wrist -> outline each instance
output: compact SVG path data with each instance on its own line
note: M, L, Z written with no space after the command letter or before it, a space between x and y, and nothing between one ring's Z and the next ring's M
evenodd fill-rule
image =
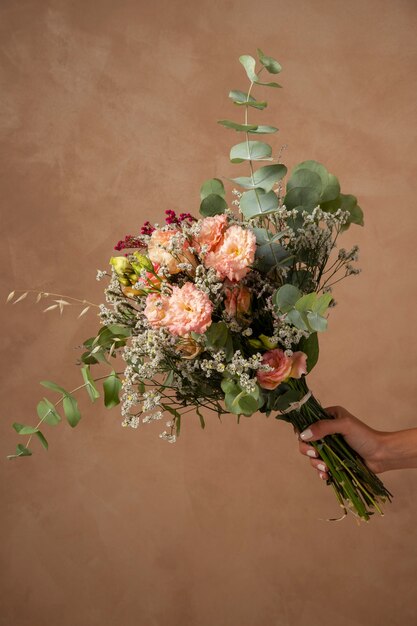
M409 429L400 431L388 432L378 432L378 446L377 461L381 468L380 472L398 469L413 468L417 468L417 429Z

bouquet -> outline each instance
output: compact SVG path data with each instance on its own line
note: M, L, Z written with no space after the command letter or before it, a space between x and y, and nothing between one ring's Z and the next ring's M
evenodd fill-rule
M93 402L101 396L96 382L104 380L104 404L109 408L121 403L122 425L136 429L139 425L167 420L159 438L174 444L179 436L185 416L198 418L204 429L206 410L219 416L233 414L239 419L261 412L289 422L300 432L319 419L330 419L308 388L307 377L317 362L319 354L318 336L328 328L328 313L334 306L333 285L347 276L356 275L357 245L350 250L337 247L339 236L352 224L363 225L363 214L355 196L341 193L338 179L321 164L311 159L296 165L289 176L280 156L274 160L271 146L258 136L276 134L277 128L248 121L250 110L263 110L268 104L252 95L255 86L278 88L277 82L260 82L261 73L279 74L281 64L258 49L258 61L248 54L239 57L250 83L247 91L231 91L229 97L244 113L242 122L221 119L220 124L244 137L230 149L230 162L248 165L247 175L231 179L233 200L229 203L223 181L217 177L202 183L200 194L200 217L167 209L164 224L145 223L137 234L127 236L114 247L123 254L110 258L110 271L98 271L97 279L108 278L104 302L98 309L101 327L97 335L84 341L80 363L84 387ZM329 481L342 509L366 521L392 495L341 435L332 435L312 444L329 469ZM61 419L60 407L73 428L81 418L75 393L47 380L40 384L61 395L55 404L45 397L37 406L39 423L34 427L14 422L15 431L30 438L25 445L20 443L11 458L32 455L29 446L34 436L47 448L43 425L55 426ZM123 362L104 376L93 377L92 369ZM59 295L45 310L63 309L69 302ZM18 296L12 291L8 300L21 301L29 292ZM39 292L38 301L52 295ZM92 304L85 306L80 315L85 314Z

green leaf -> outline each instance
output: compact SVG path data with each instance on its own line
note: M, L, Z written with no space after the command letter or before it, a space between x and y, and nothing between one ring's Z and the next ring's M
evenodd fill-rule
M174 371L172 370L170 370L167 374L165 379L163 383L166 386L172 386L174 379ZM142 394L145 390L145 386L142 382L143 387L143 391L141 392Z
M282 68L278 61L271 57L265 55L258 47L257 51L259 59L262 65L266 68L269 73L273 74L277 74L281 72Z
M312 311L317 313L320 315L324 315L333 299L333 296L329 293L325 293L320 296L313 305L312 307Z
M321 181L321 188L320 203L334 200L339 197L340 191L340 185L338 180L334 175L329 173L325 166L314 160L308 160L300 163L293 169L293 173L299 170L306 169L318 175Z
M197 405L196 410L198 416L199 416L201 428L204 429L205 427L205 423L204 418Z
M27 447L22 444L17 444L16 453L17 454L12 456L30 456L33 454L32 453Z
M37 431L35 434L39 439L43 447L47 450L48 450L48 442L44 435L40 432L42 431Z
M127 337L131 335L131 328L126 326L123 326L119 324L111 324L104 327L99 331L99 334L103 333L107 330L106 329L110 331L112 334L116 336Z
M104 382L103 385L105 394L104 401L106 407L111 408L115 406L120 403L119 394L122 384L115 371L113 370L112 372Z
M315 331L322 332L326 330L328 324L327 319L323 317L317 313L311 311L307 313L307 319L310 327Z
M235 379L225 377L225 378L222 379L221 384L222 391L226 394L231 395L238 395L242 390L238 384Z
M306 354L307 354L307 372L310 373L316 364L318 360L319 356L319 345L318 336L316 332L307 337L303 337L299 343L298 349Z
M248 55L243 55L239 57L240 64L242 64L250 81L255 82L259 79L255 71L256 61L252 56Z
M359 225L364 226L364 216L363 212L361 208L358 204L355 204L352 208L348 209L350 213L350 223L353 223Z
M206 342L208 347L218 350L222 348L225 352L225 357L228 362L233 357L233 341L226 323L222 321L220 322L213 322L205 333Z
M47 398L43 398L37 405L37 413L41 421L45 422L49 425L53 426L57 424L61 421L61 417L57 411L55 405L50 402Z
M15 422L12 426L18 434L25 435L29 435L34 434L39 431L36 427L28 426L23 425Z
M40 384L47 388L62 394L67 395L68 393L64 388L50 381L41 381Z
M268 144L256 141L250 141L237 144L231 148L230 159L232 163L240 163L246 160L254 160L252 161L267 159L271 158L272 148Z
M246 132L257 134L271 134L276 133L279 129L275 127L267 125L258 125L255 129L249 130Z
M304 315L297 310L295 309L291 309L287 314L287 321L291 323L298 328L306 331L310 330L308 325L306 322L305 315Z
M229 94L229 98L231 98L236 105L243 106L247 106L262 110L267 107L267 102L263 101L256 101L256 99L246 93L239 91L231 91Z
M245 394L237 401L238 412L246 416L250 416L258 410L258 403L256 399L251 395Z
M269 213L275 211L279 205L278 198L275 192L271 191L267 193L262 189L259 188L243 193L240 199L240 208L245 217L248 219L258 215Z
M200 189L200 199L203 200L212 194L219 195L217 196L225 197L225 189L223 183L220 179L215 178L207 180L203 183Z
M78 407L78 403L75 397L70 394L64 396L63 403L63 407L65 415L70 426L74 428L78 423L80 421L81 417Z
M295 307L299 312L303 312L312 311L315 304L317 300L317 294L314 292L303 296L295 303Z
M100 396L100 395L96 387L91 375L89 366L86 365L81 368L81 372L83 377L84 382L86 385L86 390L92 402L95 402Z
M322 202L330 201L338 197L340 193L340 184L336 176L332 174L328 173L328 180L326 184L323 188L322 194L320 200Z
M279 84L275 82L262 82L258 80L259 81L255 81L255 84L259 85L264 86L275 88L282 88L282 85Z
M253 177L240 177L230 180L243 187L250 189L260 188L267 192L271 191L274 185L286 175L287 169L285 165L279 164L274 164L261 167L254 173Z
M340 207L343 211L348 211L350 215L348 223L342 226L342 230L346 230L352 222L363 227L364 223L364 218L362 210L357 203L357 198L353 195L341 193L336 199L328 202L321 202L320 206L324 211L332 213L337 211Z
M270 241L270 242L257 246L255 255L256 261L256 268L263 273L268 273L273 267L286 265L291 257L288 257L288 250L287 250L277 243Z
M136 274L140 275L141 271L144 269L150 272L154 273L154 267L152 262L148 256L141 254L136 250L133 254L134 258L135 256L136 261L131 261L131 265L134 270Z
M212 216L224 213L228 206L226 200L222 196L212 193L203 199L200 205L200 214L205 217Z
M252 131L252 132L260 128L256 125L247 124L241 124L228 120L221 120L217 122L227 128L232 129L234 129L232 130L247 132Z
M297 287L301 290L308 291L314 288L315 285L313 279L311 272L304 269L295 269L290 273L291 283Z
M277 290L273 296L273 302L282 313L287 313L294 308L295 303L299 300L302 294L294 285L289 284L285 284Z
M287 186L287 192L284 199L285 206L289 209L293 209L298 207L302 207L306 209L312 209L318 206L322 189L321 177L316 173L305 168L295 170L288 181Z

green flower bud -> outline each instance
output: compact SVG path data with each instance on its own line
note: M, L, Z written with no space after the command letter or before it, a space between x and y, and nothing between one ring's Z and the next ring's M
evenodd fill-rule
M263 347L265 347L269 350L275 349L277 347L278 343L277 341L272 341L271 338L263 334L262 334L258 336L260 337L259 338L262 343Z
M112 257L109 262L114 268L118 277L122 277L126 274L130 273L132 271L132 267L130 263L126 257L122 256Z

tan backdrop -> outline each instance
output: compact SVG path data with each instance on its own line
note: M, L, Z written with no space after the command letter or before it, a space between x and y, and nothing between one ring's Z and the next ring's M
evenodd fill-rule
M341 178L344 189L357 195L365 211L366 229L352 228L344 243L360 243L362 274L341 284L336 296L340 306L331 313L330 332L322 339L321 361L310 382L324 405L341 404L376 428L391 430L416 426L415 229L417 6L415 0L215 1L3 0L1 4L2 264L2 301L13 287L41 289L100 302L103 285L95 281L96 268L105 268L117 239L137 231L145 219L161 219L165 208L198 211L200 182L210 177L240 175L226 155L238 136L215 124L218 119L242 115L226 97L230 88L243 89L247 83L237 58L243 53L255 53L257 45L281 61L283 90L265 93L271 104L260 118L281 128L273 146L288 144L285 161L289 166L308 157L322 161ZM51 450L46 454L35 441L36 456L12 462L4 460L19 439L11 430L12 421L34 423L36 403L46 391L37 382L46 378L71 387L80 383L76 347L97 328L94 314L78 320L79 306L44 314L32 297L16 305L2 306L2 517L1 625L9 626L413 626L417 623L416 578L417 471L391 472L382 477L396 496L385 517L357 527L353 518L332 524L322 520L337 513L334 496L300 455L290 426L260 415L236 425L235 419L210 418L204 432L193 414L184 423L180 440L174 447L158 439L160 423L133 431L120 428L120 414L81 400L85 416L75 431L63 424L48 433Z

